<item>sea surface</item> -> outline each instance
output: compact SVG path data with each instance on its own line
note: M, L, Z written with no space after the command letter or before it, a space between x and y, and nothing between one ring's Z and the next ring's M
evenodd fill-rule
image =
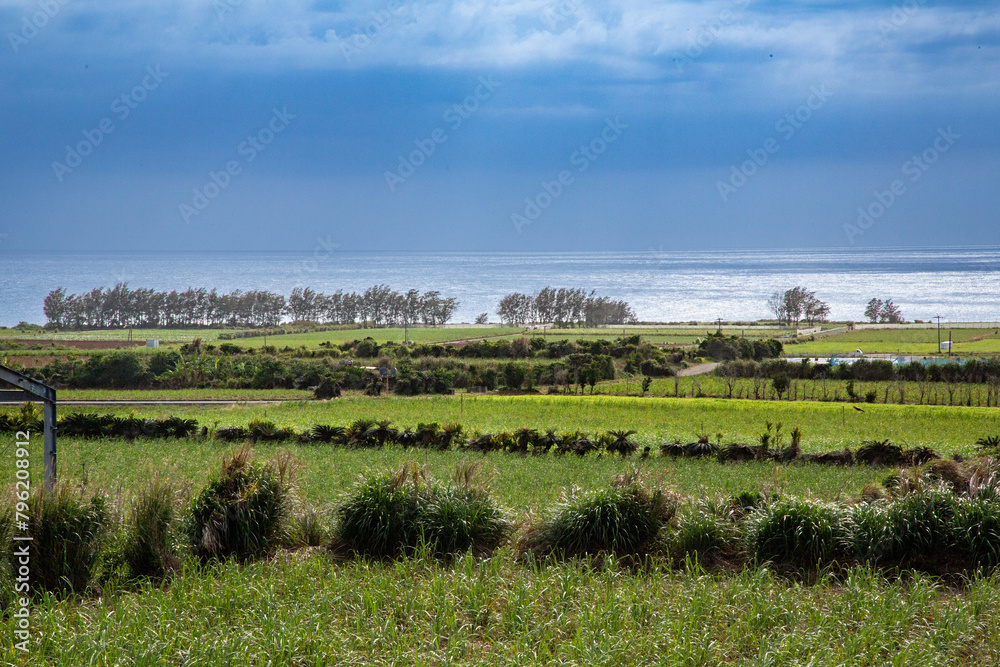
M954 248L824 249L687 252L532 253L353 253L319 250L312 254L291 253L61 254L0 254L0 325L11 326L21 321L44 324L43 299L49 291L61 286L72 294L125 281L131 286L168 290L203 287L226 292L233 290L269 290L287 295L295 286L309 286L320 292L358 291L382 282L395 289L437 290L460 301L453 322L469 322L485 311L496 322L495 308L501 296L514 291L533 293L546 286L583 288L630 302L640 320L670 322L694 320L751 320L769 316L765 302L772 293L801 284L830 305L832 320L862 320L866 302L873 297L893 299L907 319L928 319L939 314L944 321L1000 321L1000 248Z

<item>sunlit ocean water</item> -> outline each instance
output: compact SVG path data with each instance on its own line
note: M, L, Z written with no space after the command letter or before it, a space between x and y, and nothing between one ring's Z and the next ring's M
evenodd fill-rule
M341 253L203 253L104 255L40 254L0 254L0 324L10 326L20 321L44 323L42 303L47 292L60 286L77 293L123 281L132 286L167 290L203 287L227 291L269 290L287 295L295 286L309 286L320 292L360 290L381 282L395 289L436 290L461 302L453 322L471 322L477 314L487 311L495 322L496 304L503 295L515 291L532 293L546 286L581 287L630 302L641 321L749 320L767 317L766 300L771 293L798 285L805 286L830 305L833 320L861 320L866 302L872 297L893 298L908 319L928 319L937 315L950 321L1000 321L1000 248L944 248L936 249L866 249L576 253Z

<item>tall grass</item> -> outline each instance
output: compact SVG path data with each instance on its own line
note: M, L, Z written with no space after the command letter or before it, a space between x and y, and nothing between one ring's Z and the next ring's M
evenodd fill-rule
M395 558L413 554L424 548L437 557L453 556L471 550L478 554L489 554L505 539L510 527L502 511L489 495L488 488L478 480L479 465L460 465L451 484L442 484L431 478L427 471L411 461L391 473L368 475L347 495L336 511L336 523L332 546L335 552L360 555L376 559Z
M282 539L290 509L290 479L292 472L290 459L285 457L272 464L252 460L250 449L245 447L227 456L222 467L192 504L187 527L187 535L194 554L203 560L232 557L242 561L267 556L275 550Z
M101 495L87 496L65 485L60 485L52 492L35 492L28 500L28 534L33 538L30 543L31 591L36 595L45 591L60 596L86 593L99 564L108 515L107 500Z
M382 665L415 664L485 665L810 665L824 667L848 665L1000 665L999 622L995 611L1000 605L1000 578L973 576L961 590L919 575L907 580L887 580L864 569L848 569L834 585L805 585L762 571L741 571L725 577L707 576L697 571L670 573L654 570L595 569L578 562L551 568L520 567L506 549L487 561L464 555L447 567L427 558L386 564L358 559L331 566L324 557L286 558L244 565L226 561L213 568L185 568L165 587L148 587L138 594L108 596L85 605L53 599L42 600L31 614L39 633L31 645L29 664L69 667L91 664L249 666L256 665ZM18 664L22 660L8 642L0 642L0 661ZM0 619L0 632L10 637L13 619Z
M141 489L131 504L122 552L123 559L133 577L163 578L178 565L173 542L175 537L175 493L172 485L159 479L153 479L148 486Z
M781 499L764 505L750 514L747 519L746 538L751 555L760 563L772 562L778 565L799 569L812 569L826 566L838 558L850 558L848 547L850 540L848 519L844 508L833 503L796 499Z
M610 487L587 492L571 489L543 520L528 529L520 541L521 554L539 557L551 556L569 558L610 554L635 560L663 550L660 532L667 527L676 514L678 503L676 495L662 488L649 486L636 470L616 478Z

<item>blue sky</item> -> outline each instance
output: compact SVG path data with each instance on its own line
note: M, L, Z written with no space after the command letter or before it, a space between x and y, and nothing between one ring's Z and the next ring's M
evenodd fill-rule
M240 1L0 0L0 156L0 252L55 251L313 250L317 238L335 240L343 250L613 250L1000 244L1000 11L995 2L774 2L743 0L712 2L481 1L456 2L244 0Z

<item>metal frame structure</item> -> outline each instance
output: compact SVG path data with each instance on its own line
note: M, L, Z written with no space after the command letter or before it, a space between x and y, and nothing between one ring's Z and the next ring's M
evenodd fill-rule
M56 479L56 390L29 377L0 364L0 386L8 384L18 388L13 390L0 390L0 403L23 403L29 401L43 402L44 471L45 489L51 491L54 487Z

